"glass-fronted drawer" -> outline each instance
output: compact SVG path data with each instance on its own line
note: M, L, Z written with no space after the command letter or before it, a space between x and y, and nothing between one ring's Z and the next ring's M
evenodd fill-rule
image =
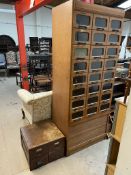
M105 58L106 50L104 46L92 46L91 49L90 55L90 59L101 59Z
M121 32L122 31L123 23L123 19L119 18L110 17L110 24L109 22L110 26L109 24L109 30L112 31Z
M85 98L76 98L71 101L71 106L70 106L72 110L73 111L74 111L75 113L76 109L85 108Z
M79 28L87 29L91 29L92 27L92 21L93 15L90 13L77 11L75 12L74 13L74 27Z
M111 103L109 102L102 102L100 105L100 110L99 108L100 112L102 112L110 109L111 105Z
M90 46L76 45L74 45L73 48L73 52L72 59L78 60L89 59L90 55Z
M99 93L101 88L101 84L100 83L98 84L93 84L88 86L88 94L91 94L89 95L94 94L95 94Z
M99 102L99 94L96 94L92 95L88 95L87 104L87 106L92 105L98 104Z
M73 43L76 44L90 44L91 40L91 30L76 29L74 29L73 34Z
M114 81L111 81L107 82L103 82L102 85L102 91L106 91L111 90L113 89Z
M86 87L84 86L80 86L82 85L78 86L80 85L76 85L76 87L75 87L70 91L72 91L71 96L71 98L74 98L72 99L80 97L85 97L86 93Z
M88 71L89 62L80 60L78 61L73 61L72 64L72 71L75 73L83 73Z
M81 74L83 75L74 75L73 77L73 81L72 84L73 82L73 87L74 85L85 84L87 81L87 75L85 74Z
M109 21L109 17L108 16L100 15L95 14L93 20L93 29L102 30L108 30L108 29L109 25L108 27Z
M101 93L100 101L102 102L106 101L104 102L111 101L112 97L112 91L106 91L108 92L104 91L106 92Z
M92 31L92 45L106 45L107 39L107 32L99 31Z
M104 66L104 70L106 70L115 69L117 64L117 60L115 59L108 59L106 60L105 61Z
M96 72L94 73L90 73L89 76L89 81L88 79L89 84L92 83L99 83L102 79L102 73L100 72Z
M118 58L119 57L119 53L120 49L119 46L108 46L106 50L106 57L104 58Z
M115 32L109 32L108 34L107 41L107 45L120 45L121 39L121 33Z
M78 121L82 119L85 115L85 110L83 109L79 109L81 110L76 110L74 113L72 110L70 116L71 122L76 121Z
M93 106L88 106L86 111L87 113L86 112L87 116L87 117L97 114L99 109L98 110L98 105L91 105Z
M95 60L90 60L90 64L89 69L90 72L96 71L100 71L103 70L103 66L104 60L102 59L97 59Z
M103 74L103 81L108 80L114 80L115 76L115 71L111 70L107 71L104 71Z

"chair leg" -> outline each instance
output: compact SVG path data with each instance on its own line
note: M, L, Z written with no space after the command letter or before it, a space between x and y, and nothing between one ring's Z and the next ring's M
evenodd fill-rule
M22 119L25 119L25 113L23 109L21 109L22 113Z

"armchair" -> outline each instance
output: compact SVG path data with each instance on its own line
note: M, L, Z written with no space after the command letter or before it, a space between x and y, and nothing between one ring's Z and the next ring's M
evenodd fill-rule
M22 101L23 103L22 114L23 112L23 118L25 118L25 117L29 120L30 124L43 120L50 118L51 118L51 107L52 95L52 91L38 93L32 94L26 90L22 89L21 89L17 91L18 95Z

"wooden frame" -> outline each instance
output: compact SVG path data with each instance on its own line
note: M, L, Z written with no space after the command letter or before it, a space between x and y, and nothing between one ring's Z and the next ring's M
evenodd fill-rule
M110 17L110 24L109 22L110 26L109 24L109 30L115 32L122 32L123 24L123 18ZM120 21L121 25L121 27L119 28L112 28L111 24L112 26L112 22L113 20L116 21Z
M109 26L109 17L108 16L100 15L101 14L97 15L99 14L94 14L93 23L93 29L97 30L104 31L108 30ZM96 26L96 18L105 19L106 21L106 26L104 27Z
M108 59L113 58L118 58L119 56L120 47L118 46L107 46L106 50L106 54L105 58L110 58ZM108 53L109 49L116 49L116 54L110 54Z
M85 59L89 59L90 57L90 46L88 45L84 46L86 45L73 45L72 59L81 60ZM87 54L89 54L83 57L79 57L77 58L75 54L75 49L87 49Z
M102 72L92 72L94 73L90 73L88 79L88 84L97 83L101 82L102 76ZM92 75L96 75L99 74L100 76L99 80L90 80L90 78Z
M107 43L107 37L108 33L104 31L93 30L92 33L92 45L106 45ZM104 36L104 41L100 42L101 41L94 41L94 38L96 34L100 35L98 34L103 34Z
M90 55L90 59L104 59L106 54L106 47L104 46L91 46ZM101 55L95 55L94 57L93 53L93 49L103 49L104 47L104 53Z
M103 69L104 64L104 60L102 59L97 59L95 60L90 60L89 71L89 72L102 71ZM96 62L101 62L101 66L102 64L101 68L97 67L92 69L92 63L98 63Z
M77 28L86 29L91 29L92 28L93 14L85 12L77 11L74 12L73 26ZM77 24L76 20L77 21L76 15L77 17L77 15L81 15L86 16L90 18L90 25L81 25Z
M90 95L91 95L95 94L100 93L101 87L101 83L97 83L99 84L94 84L88 85L88 89L87 93ZM98 87L99 89L99 90L94 92L90 92L90 88L93 87Z
M91 30L78 29L74 28L73 31L73 42L74 44L78 44L83 45L81 44L85 45L86 43L86 45L89 44L90 44L91 40ZM77 32L82 33L86 33L88 36L87 35L88 41L76 41L76 34Z
M117 59L105 59L104 64L104 70L109 70L116 69L117 61ZM111 66L107 66L108 63L112 63L110 62L115 62L114 66L110 65Z
M81 97L85 97L86 96L86 85L76 85L76 86L74 86L73 88L71 88L71 97L72 99L78 98L78 97L81 98ZM79 95L73 95L73 93L74 91L77 91L76 94L79 94ZM80 91L80 90L82 91L81 93L80 92L78 92L78 90ZM82 92L84 92L82 93ZM81 95L80 95L81 94Z
M121 42L121 33L119 32L120 33L116 32L108 32L107 39L107 45L118 45L119 46ZM110 41L110 36L112 35L117 35L118 37L118 41L114 42L115 41Z
M89 61L85 60L73 60L72 63L72 72L75 73L84 73L88 72L89 66ZM75 70L73 69L75 69L75 65L82 64L80 63L86 64L86 68L84 69L83 70L81 66L78 66L79 69Z
M70 108L74 113L77 109L78 110L82 108L85 108L86 102L86 98L85 97L81 98L80 97L72 99L71 103L70 104ZM84 102L83 105L77 106L79 107L74 107L72 106L74 102L80 102L78 101L83 101Z
M103 81L109 81L110 79L110 81L114 80L116 71L114 70L106 70L108 71L104 71L103 74ZM107 73L112 73L112 77L106 78L105 79L105 74L109 74Z

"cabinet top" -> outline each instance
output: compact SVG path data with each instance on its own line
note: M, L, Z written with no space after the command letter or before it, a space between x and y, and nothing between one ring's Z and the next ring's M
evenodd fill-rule
M45 120L45 121L38 122L34 124L25 126L26 127L22 127L20 130L24 140L26 142L28 149L31 149L42 145L44 144L48 144L46 143L52 142L59 139L64 138L64 136L61 131L57 128L55 124L49 120Z

